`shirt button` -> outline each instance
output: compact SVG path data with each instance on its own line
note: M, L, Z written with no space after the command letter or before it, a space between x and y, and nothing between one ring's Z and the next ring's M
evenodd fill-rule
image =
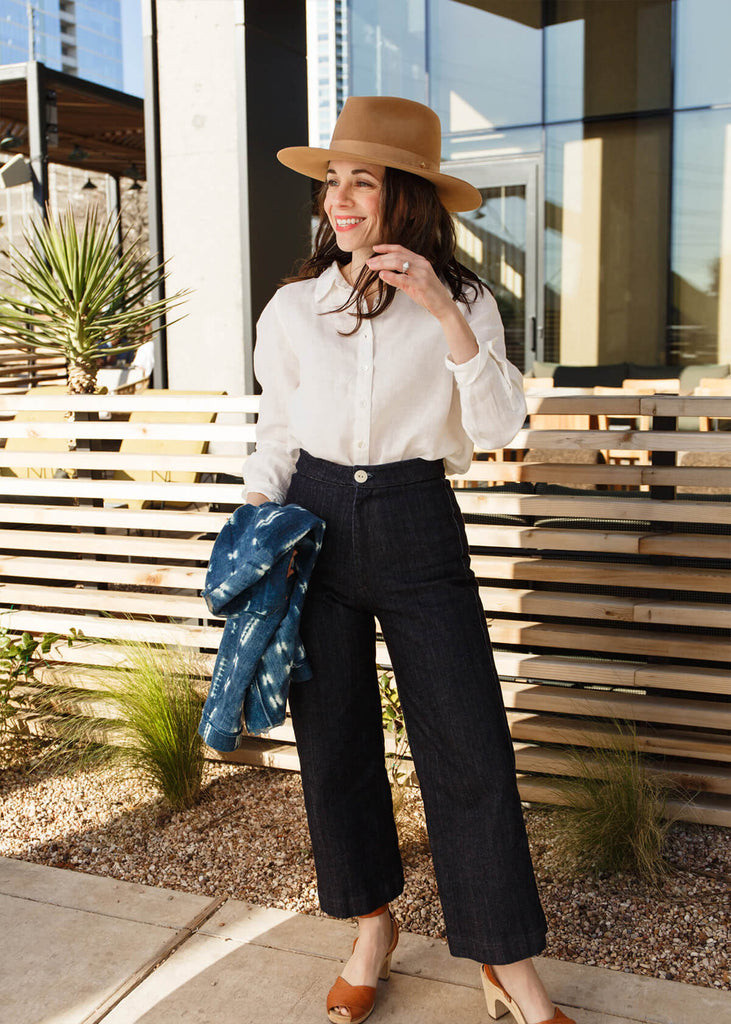
M367 400L364 399L360 401L360 406L362 407L366 407L367 405Z
M365 442L361 440L357 442L357 446L361 449L365 447Z
M364 483L368 479L368 475L365 470L359 469L354 474L354 478L356 482L360 483Z
M370 368L369 364L363 364L361 368L363 372L368 372Z

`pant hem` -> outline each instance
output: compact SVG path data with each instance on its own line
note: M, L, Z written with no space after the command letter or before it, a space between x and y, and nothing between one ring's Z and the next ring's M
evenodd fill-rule
M527 934L521 942L510 946L504 944L488 945L480 945L478 950L475 943L467 940L459 939L451 939L448 935L448 946L452 956L471 959L481 964L495 965L508 964L539 955L546 947L546 933L541 931Z
M329 916L340 919L349 919L365 915L380 907L397 899L402 893L404 889L404 882L402 880L391 887L383 889L380 894L360 900L350 900L347 904L335 901L331 902L327 898L319 897L320 909Z

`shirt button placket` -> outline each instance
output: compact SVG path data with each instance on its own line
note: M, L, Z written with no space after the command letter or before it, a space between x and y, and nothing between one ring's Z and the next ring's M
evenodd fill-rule
M364 323L358 333L357 353L358 367L356 382L356 399L353 420L353 461L357 464L369 464L371 402L373 375L373 333L370 324Z

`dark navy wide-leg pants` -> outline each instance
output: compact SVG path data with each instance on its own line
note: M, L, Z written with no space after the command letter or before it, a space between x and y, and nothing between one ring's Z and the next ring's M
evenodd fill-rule
M391 657L425 809L432 854L452 954L492 964L508 963L539 953L545 946L546 923L536 887L516 782L514 754L477 585L471 570L462 516L441 463L416 459L376 466L338 466L302 452L286 498L325 519L325 540L311 579L301 619L301 635L314 674L311 680L291 684L290 699L322 910L335 917L360 916L397 897L403 889L403 875L384 756L383 732L375 656L375 621L377 616Z

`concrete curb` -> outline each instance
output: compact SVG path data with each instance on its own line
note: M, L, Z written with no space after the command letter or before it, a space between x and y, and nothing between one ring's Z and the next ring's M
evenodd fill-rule
M8 859L0 857L0 906L7 924L0 934L0 971L4 1004L0 1010L0 1024L145 1024L177 1024L184 1021L223 1024L324 1024L324 997L350 947L355 927L350 923L260 907L231 899L215 899ZM537 957L536 965L553 998L579 1024L716 1024L731 1019L731 993ZM444 942L404 932L395 955L390 983L380 983L374 1024L474 1024L488 1020L475 963L451 957Z

